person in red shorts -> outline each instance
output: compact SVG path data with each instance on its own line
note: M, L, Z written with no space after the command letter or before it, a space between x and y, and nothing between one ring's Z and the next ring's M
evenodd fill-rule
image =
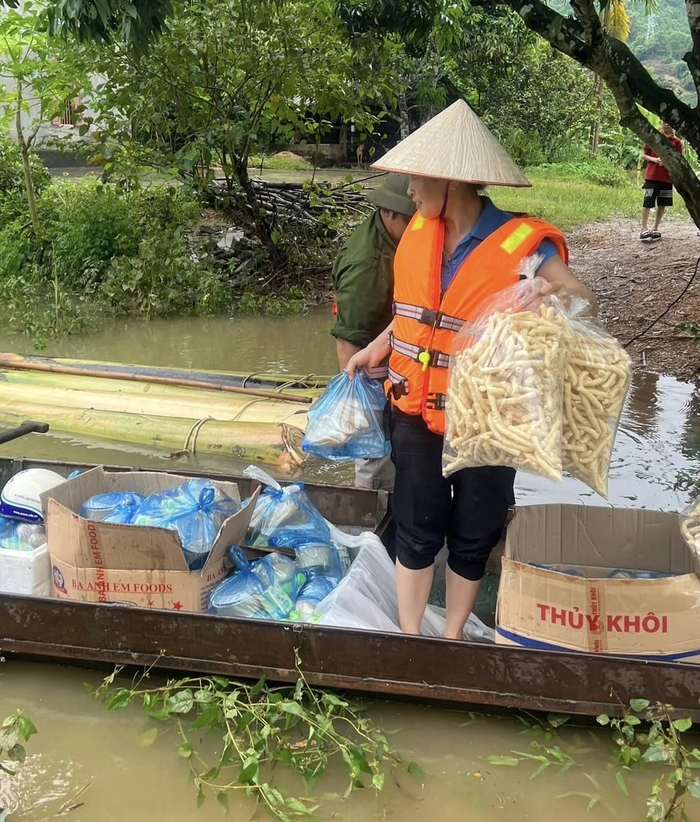
M673 188L669 174L660 157L646 143L642 150L642 158L646 164L641 228L640 239L645 242L652 242L660 239L661 235L659 228L665 209L673 205ZM670 125L661 121L661 132L672 144L677 151L682 152L682 143L674 134ZM656 207L653 229L648 229L648 223L651 209Z

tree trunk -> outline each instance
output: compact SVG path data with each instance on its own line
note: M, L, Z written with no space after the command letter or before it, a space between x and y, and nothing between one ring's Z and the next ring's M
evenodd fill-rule
M351 158L348 157L348 128L346 123L344 123L340 126L339 141L339 154L343 161L347 161Z
M595 76L594 93L596 101L596 118L594 122L591 144L591 153L594 158L598 158L599 150L600 130L603 112L604 96L604 85L601 77Z
M400 135L402 141L409 136L410 130L410 122L407 101L406 94L401 92L398 96L398 101L400 120Z
M17 88L15 112L15 124L17 135L16 139L20 150L24 178L26 199L34 233L38 235L39 225L39 219L33 182L31 174L31 167L28 147L24 137L21 114L23 98L22 93L22 82L18 79L17 84Z
M235 157L233 161L233 169L237 181L244 193L249 207L256 235L267 250L274 268L282 268L286 265L287 259L283 249L279 246L279 240L273 240L273 220L267 214L260 204L254 187L248 174L247 159Z

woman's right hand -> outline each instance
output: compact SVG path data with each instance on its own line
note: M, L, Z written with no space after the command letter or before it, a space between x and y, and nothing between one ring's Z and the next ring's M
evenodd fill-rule
M355 373L358 368L368 370L381 364L385 358L389 355L391 350L387 342L382 342L381 339L387 339L389 335L383 335L383 337L375 339L366 347L353 355L348 361L344 370L350 379L354 378Z

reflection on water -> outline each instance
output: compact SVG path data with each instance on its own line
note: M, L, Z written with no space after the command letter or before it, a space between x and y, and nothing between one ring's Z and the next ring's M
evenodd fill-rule
M621 507L650 508L661 510L678 510L688 502L688 493L675 488L680 473L684 473L700 477L700 456L698 392L693 384L683 383L671 377L642 372L636 372L618 431L610 468L609 503ZM560 485L541 478L520 474L517 483L519 503L551 501L603 505L609 504L579 481L566 477Z
M460 711L378 702L370 707L373 716L389 733L390 745L408 761L418 761L426 773L424 785L398 770L387 777L385 790L379 796L370 790L355 792L349 800L340 800L347 783L341 768L331 768L310 795L322 802L314 817L320 820L422 822L438 814L441 822L518 822L543 819L557 811L569 822L597 819L637 822L644 817L644 799L653 775L649 770L627 778L632 798L627 799L616 785L610 761L612 745L609 733L599 730L567 728L551 744L559 745L576 763L563 778L554 767L534 781L528 780L538 762L514 768L492 766L486 757L531 750L530 744L543 738L513 719L476 717ZM76 805L66 816L73 822L206 822L223 819L222 808L211 798L197 811L195 790L188 776L188 763L176 753L180 739L173 724L152 723L137 707L111 715L83 689L83 682L99 683L98 674L66 668L10 662L0 672L0 718L22 705L40 732L28 742L28 760L16 780L0 779L0 802L12 811L10 822L43 822ZM231 797L228 819L249 820L255 811L250 799L236 795ZM306 793L301 779L277 769L275 781L298 796ZM593 814L586 813L587 797L578 796L558 797L573 790L599 797L599 806ZM215 749L216 738L195 739L205 752Z
M98 334L52 342L47 355L205 369L327 374L336 371L335 342L328 332L333 320L329 309L323 306L298 317L253 317L245 316L153 321L123 319L107 324ZM616 505L674 510L687 503L687 493L674 490L679 473L698 474L700 463L700 396L693 386L664 376L638 371L630 391L611 464L610 481L610 502ZM221 473L239 473L246 464L209 455L172 463L166 454L157 454L135 446L115 447L114 442L78 441L64 435L24 439L2 448L7 455L43 456L55 459L137 465L144 467L178 467ZM560 484L520 473L517 483L519 503L547 502L607 503L579 481L567 478ZM342 483L352 482L352 467L310 460L304 468L303 478ZM0 334L0 350L26 351L26 339Z

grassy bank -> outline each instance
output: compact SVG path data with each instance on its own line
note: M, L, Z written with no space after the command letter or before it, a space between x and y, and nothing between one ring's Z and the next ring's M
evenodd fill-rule
M250 171L259 170L262 163L263 169L274 170L308 171L310 174L313 170L313 164L305 159L290 152L283 152L278 155L254 155L249 158L248 165Z
M642 204L641 180L639 186L633 184L617 187L599 185L580 179L565 179L553 175L550 171L532 168L525 170L533 188L523 189L491 188L488 193L498 206L507 210L523 212L546 219L565 231L578 225L620 217L636 217L640 215ZM674 218L690 219L682 199L676 194L672 214Z

